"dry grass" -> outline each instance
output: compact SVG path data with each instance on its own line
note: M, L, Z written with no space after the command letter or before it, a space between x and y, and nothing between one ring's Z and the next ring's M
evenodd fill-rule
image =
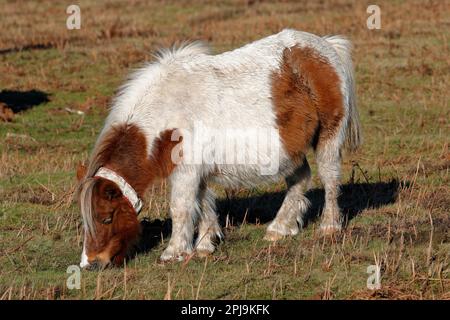
M317 2L295 1L234 1L208 1L79 1L82 14L82 30L69 31L65 27L66 3L62 1L2 1L2 13L0 43L0 102L15 112L12 123L0 121L0 299L268 299L449 299L449 208L449 111L450 63L448 1L378 1L382 11L382 30L371 31L366 28L366 3L343 0ZM210 42L216 52L221 52L278 31L286 26L321 34L343 33L354 41L358 96L365 142L360 152L346 156L343 178L344 187L340 201L347 219L347 226L342 234L331 239L321 238L316 231L316 219L324 196L317 177L309 196L313 203L306 228L299 236L273 244L263 242L264 224L272 218L283 196L284 185L280 183L265 189L245 190L224 190L218 187L220 212L226 238L214 255L205 259L193 257L183 264L160 264L158 260L168 236L166 183L156 186L149 192L143 215L145 242L138 248L140 253L124 267L96 272L82 272L81 290L68 290L66 267L78 263L81 250L81 221L77 207L72 201L75 165L86 158L100 129L111 97L130 69L150 58L156 47L187 39L201 39ZM382 289L373 291L366 288L367 266L378 264L382 271Z

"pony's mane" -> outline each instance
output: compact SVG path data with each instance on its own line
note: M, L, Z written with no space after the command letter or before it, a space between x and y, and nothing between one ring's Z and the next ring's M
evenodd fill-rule
M176 44L169 48L161 48L156 51L153 56L159 64L164 64L170 62L178 58L194 55L205 54L210 54L210 48L204 43L200 41L196 41L190 42L185 41L177 45Z
M131 72L124 83L119 88L115 97L112 102L111 112L108 118L107 122L116 122L115 113L121 114L125 112L129 115L127 120L132 120L135 108L141 103L142 99L148 92L154 82L159 80L165 66L169 65L181 58L203 54L209 54L210 50L208 46L202 42L198 41L192 42L183 42L178 45L174 45L169 48L158 48L153 55L154 61L148 62Z
M90 234L92 237L95 233L95 224L93 219L92 196L93 190L96 180L92 177L86 178L81 181L78 187L77 192L81 210L81 214L83 219L85 232Z

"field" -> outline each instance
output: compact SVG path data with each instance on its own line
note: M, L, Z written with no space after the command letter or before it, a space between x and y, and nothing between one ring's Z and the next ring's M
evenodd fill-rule
M450 34L449 1L376 1L381 10L381 30L368 30L367 1L239 1L78 1L81 11L81 30L67 30L66 1L0 1L0 104L14 112L0 118L0 299L450 299L450 214L449 138L450 134ZM66 284L69 265L78 265L82 246L80 212L72 197L76 185L75 170L77 164L87 159L115 91L132 69L151 59L155 49L188 39L200 39L210 43L216 54L279 31L286 26L319 34L344 34L353 41L358 99L365 144L358 152L344 157L340 203L346 218L346 227L340 235L330 238L320 237L317 220L323 201L323 189L313 169L314 185L308 196L312 202L307 225L298 236L273 243L263 241L266 225L274 216L281 202L285 186L283 182L264 189L225 190L216 186L225 238L213 255L206 258L194 257L183 263L162 264L158 260L170 234L166 182L156 185L149 191L145 207L141 215L144 239L137 255L123 267L96 271L81 271L81 289L69 289ZM375 291L367 288L368 268L371 264L381 268L381 287Z

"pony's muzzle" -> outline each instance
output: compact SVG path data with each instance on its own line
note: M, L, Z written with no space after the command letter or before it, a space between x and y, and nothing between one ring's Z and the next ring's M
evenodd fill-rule
M108 261L102 261L96 258L95 260L90 261L89 260L87 265L82 268L89 271L102 270L106 268L110 265L110 262Z

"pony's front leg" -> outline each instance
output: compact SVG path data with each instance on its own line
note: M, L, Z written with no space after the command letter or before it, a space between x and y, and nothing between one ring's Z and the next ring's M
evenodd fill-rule
M200 175L193 170L177 169L170 177L171 190L170 201L170 213L172 221L172 234L168 246L161 255L161 261L176 260L182 261L188 255L192 253L193 249L193 240L195 223L199 210L199 206L197 200L197 195L199 190L200 180Z

